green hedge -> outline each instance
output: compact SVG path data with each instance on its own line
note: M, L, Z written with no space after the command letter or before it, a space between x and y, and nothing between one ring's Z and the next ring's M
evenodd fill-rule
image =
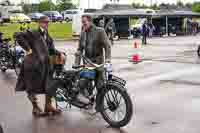
M71 39L72 37L72 27L71 23L50 23L49 26L49 32L51 36L55 39ZM4 37L11 37L11 38L13 37L13 33L19 31L20 25L21 24L5 24L1 26L0 27L0 32L3 32L4 33ZM37 27L37 23L33 23L29 24L31 29L36 29Z

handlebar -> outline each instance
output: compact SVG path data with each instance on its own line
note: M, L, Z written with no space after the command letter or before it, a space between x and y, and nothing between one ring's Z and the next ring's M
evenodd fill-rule
M85 67L85 65L73 65L72 67L73 69L77 69Z
M79 54L80 57L81 55L81 57L84 61L85 63L82 65L73 65L72 68L74 69L87 68L101 69L106 65L104 63L99 65L100 64L96 64L94 63L89 59L82 54Z
M93 63L93 62L82 54L79 55L83 58L82 59L86 62L86 65L88 62L89 66L97 68L99 68L105 65L103 64L99 64L101 65L97 64Z

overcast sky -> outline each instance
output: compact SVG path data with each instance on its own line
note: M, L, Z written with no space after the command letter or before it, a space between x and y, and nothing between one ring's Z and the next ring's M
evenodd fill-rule
M111 1L109 0L80 0L80 2L84 8L85 7L88 5L88 1L92 4L90 5L94 5L100 3L107 3ZM129 4L133 2L142 3L150 4L151 3L151 0L120 0L120 3L123 4ZM175 2L180 1L178 0L152 0L153 3L158 3L156 4L165 3L177 3ZM36 2L41 1L43 0L9 0L13 3L19 3L21 1L27 1L35 3ZM200 1L200 0L181 0L179 0L183 2L186 3L190 2ZM75 1L77 2L79 0L72 0L72 1L76 2ZM51 0L55 2L57 0ZM0 0L0 1L4 1L2 0Z
M156 4L167 3L177 3L177 1L180 1L178 0L121 0L118 2L121 4L130 4L134 2L143 4L147 4L150 5L151 1L152 1L153 4L158 3ZM104 2L105 3L110 3L110 0L85 0L80 0L80 4L82 8L87 8L88 6L88 1L89 1L90 5L90 8L101 8ZM197 1L200 1L200 0L180 0L181 1L185 3L191 2L190 3Z

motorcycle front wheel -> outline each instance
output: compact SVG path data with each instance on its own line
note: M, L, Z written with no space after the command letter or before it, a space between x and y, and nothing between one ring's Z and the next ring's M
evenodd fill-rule
M132 117L133 113L133 107L131 99L126 90L124 87L114 83L112 83L107 85L105 90L103 94L102 92L102 100L100 106L101 111L100 112L105 121L112 127L117 128L119 128L127 125L130 121Z

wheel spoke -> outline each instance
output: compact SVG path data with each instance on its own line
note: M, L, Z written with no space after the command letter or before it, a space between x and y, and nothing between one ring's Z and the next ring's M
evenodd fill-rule
M120 105L122 97L120 94L119 100L117 104Z
M107 110L108 114L110 114L109 116L107 115L109 118L111 114L111 118L113 114L110 110Z
M112 95L114 101L115 101L116 103L117 99L115 95L115 92L112 92L115 90L109 90L111 91L111 95ZM113 93L114 93L114 94L113 95Z
M123 118L123 114L121 111L117 111L117 113L119 117L120 119L121 117L122 116ZM122 113L122 115L120 114Z
M112 114L114 114L114 118L116 122L117 120L117 114L116 116L117 112L116 111Z
M122 112L120 113L124 114L124 111L120 108L118 108L119 112Z
M108 94L105 95L107 103L110 102L111 102L111 100L109 96L107 96Z

